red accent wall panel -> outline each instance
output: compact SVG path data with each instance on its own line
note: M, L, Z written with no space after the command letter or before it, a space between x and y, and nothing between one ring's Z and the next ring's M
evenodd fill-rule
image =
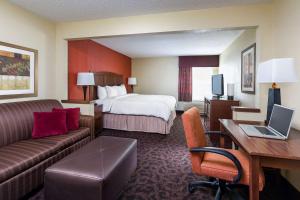
M78 40L74 41L69 41L68 44L68 99L83 99L83 94L82 87L76 85L77 77L77 72L96 72L105 71L112 72L123 75L125 84L128 90L130 89L127 84L128 77L132 76L131 75L131 58L97 43L91 40Z

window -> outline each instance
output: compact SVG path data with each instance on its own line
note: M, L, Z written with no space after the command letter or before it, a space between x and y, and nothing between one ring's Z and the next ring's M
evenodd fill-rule
M215 74L218 74L218 68L214 67L193 67L192 70L192 100L195 101L203 101L205 96L211 96L211 76Z

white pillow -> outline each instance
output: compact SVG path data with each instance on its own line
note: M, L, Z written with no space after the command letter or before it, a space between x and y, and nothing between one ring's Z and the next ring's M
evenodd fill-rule
M107 98L108 94L107 96L107 91L105 87L98 86L97 89L98 99L102 99L100 100Z
M127 93L127 92L124 84L123 84L119 86L113 86L113 88L117 91L118 95L119 96L128 94Z
M117 92L117 96L121 95L120 94L120 86L112 86L115 91Z
M114 87L116 86L106 86L107 95L109 98L113 97L118 96L118 92L116 88Z
M123 83L120 87L119 85L119 95L126 95L127 93L127 92L126 88L124 84Z

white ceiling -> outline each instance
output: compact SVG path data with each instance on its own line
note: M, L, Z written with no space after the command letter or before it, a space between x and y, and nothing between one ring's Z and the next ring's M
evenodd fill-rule
M222 53L244 30L220 30L218 31L202 31L170 33L152 34L140 34L138 35L124 36L93 39L96 42L103 45L132 58L151 57L173 56L194 55L218 55Z
M54 21L73 21L105 18L126 16L130 16L154 13L168 12L172 11L191 10L219 7L250 4L271 2L273 0L8 0L11 2L37 14L45 17Z

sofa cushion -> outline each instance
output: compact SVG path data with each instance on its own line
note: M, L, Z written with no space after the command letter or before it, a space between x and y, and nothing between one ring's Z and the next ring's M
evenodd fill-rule
M78 130L77 129L79 128L80 112L80 108L53 108L53 110L51 111L58 112L66 112L66 118L67 116L66 123L68 131Z
M32 138L41 138L49 136L58 135L59 135L67 133L67 113L62 111L63 112L34 112L34 124L32 134Z
M82 127L77 130L68 132L68 134L52 136L39 139L40 142L47 143L55 145L60 149L63 149L70 146L75 143L86 137L90 136L90 129L88 128Z
M39 138L35 140L25 140L14 143L4 147L0 148L0 183L10 178L31 167L45 159L56 153L59 148L55 145L48 143L39 142Z

